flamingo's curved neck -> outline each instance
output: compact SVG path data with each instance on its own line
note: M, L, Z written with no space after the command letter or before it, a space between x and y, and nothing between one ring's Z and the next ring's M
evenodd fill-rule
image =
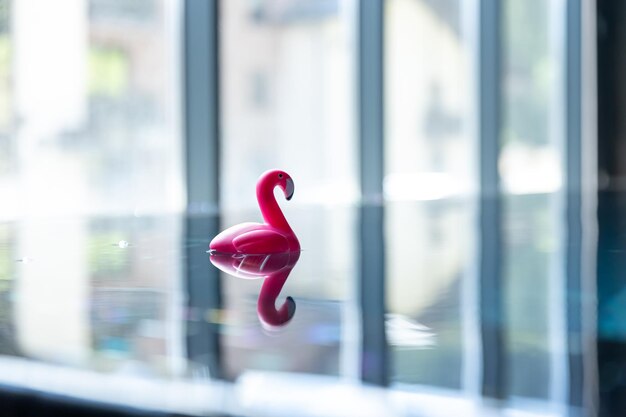
M284 231L294 233L283 214L275 198L274 193L275 184L268 181L264 181L257 185L257 198L260 209L265 222Z
M284 302L280 308L276 308L276 301L297 259L295 259L294 264L268 276L264 281L257 302L257 312L263 322L273 326L280 326L285 324L291 320L294 312L295 304L290 297Z

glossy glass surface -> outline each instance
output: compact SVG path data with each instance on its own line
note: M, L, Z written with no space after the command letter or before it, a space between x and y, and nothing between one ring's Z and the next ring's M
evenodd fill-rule
M185 237L185 219L179 216L29 221L2 224L0 255L3 267L1 283L2 307L0 342L1 353L101 372L163 378L200 375L233 379L248 369L316 373L338 375L356 355L341 353L351 344L346 332L356 324L348 321L350 301L346 288L357 280L352 259L355 242L349 233L342 236L343 250L333 253L332 247L314 245L318 234L302 230L300 237L306 247L292 273L277 297L282 301L287 294L297 300L297 313L285 327L269 330L257 317L257 300L263 280L243 279L220 273L210 261L207 251L211 236L196 241ZM328 229L331 221L348 230L353 222L351 211L327 213L311 210L299 214L309 217L320 216L318 231ZM210 293L186 294L185 285L189 280L206 280L211 291L221 291L218 297ZM215 340L214 348L198 353L193 336L197 331ZM213 369L211 360L202 360L218 354L219 368ZM218 302L213 305L206 304L213 296ZM187 357L187 351L196 353L190 361ZM199 261L190 264L188 256Z
M326 209L318 207L296 208L283 207L299 235L303 249L296 262L276 260L242 260L217 269L206 250L212 236L193 238L193 227L201 222L217 225L214 218L187 218L180 216L146 216L58 219L11 222L1 224L0 256L2 268L0 347L2 354L107 375L123 376L154 380L210 382L216 380L241 381L258 371L271 375L323 375L356 381L359 373L361 323L355 288L360 276L355 264L361 247L356 230L365 226L356 207ZM386 342L393 361L390 378L395 387L429 393L437 386L464 399L471 387L481 385L480 363L491 359L480 354L479 306L467 301L460 286L467 285L477 276L462 274L452 283L440 278L442 262L425 263L418 250L404 259L389 255L393 234L380 244L389 262L405 262L400 265L389 265L388 272L402 267L406 274L402 285L409 308L386 315ZM288 265L288 277L270 295L278 310L289 296L297 306L290 320L277 326L267 326L259 312L265 278L249 279L233 276L233 268L254 275L260 265L278 270ZM524 380L531 384L545 384L546 371L567 358L568 352L544 347L545 356L537 356L537 347L531 343L504 343L507 354L543 360ZM508 311L525 310L527 315L542 314L536 298L542 297L540 289L530 295L520 291L510 293ZM391 219L400 210L422 216L431 209L423 203L384 207ZM459 259L476 268L474 257L463 256L462 243L477 238L470 228L457 236ZM515 241L525 241L537 226L527 221L508 232ZM509 340L526 340L527 331L505 320L502 327ZM516 273L520 280L531 281L537 278L535 263L531 257ZM449 255L455 251L438 239L437 222L428 236L431 251L438 247ZM259 214L253 211L224 217L224 225L244 219L256 220ZM551 296L550 302L565 303L569 297L580 297L563 287ZM547 262L562 262L562 254L547 247L542 253ZM457 212L439 214L463 223L463 204L459 202ZM564 327L548 335L554 339L571 334L565 318ZM593 351L582 351L581 364L593 363ZM519 209L518 217L534 219L535 211ZM564 389L575 382L560 374ZM520 249L506 256L526 256ZM468 367L467 361L476 361L474 368Z

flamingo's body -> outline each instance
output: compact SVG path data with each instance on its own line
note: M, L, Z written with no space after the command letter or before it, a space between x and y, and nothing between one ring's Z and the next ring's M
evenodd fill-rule
M274 196L274 188L278 186L282 189L288 201L292 198L294 190L293 181L289 175L283 171L277 170L271 170L263 174L258 180L256 190L257 198L265 223L244 223L228 228L216 236L211 242L209 246L212 253L235 254L239 253L252 254L266 254L299 251L300 247L298 239L286 220Z

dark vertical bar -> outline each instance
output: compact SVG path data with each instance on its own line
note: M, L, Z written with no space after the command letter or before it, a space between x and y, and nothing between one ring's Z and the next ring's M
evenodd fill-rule
M383 164L383 154L384 150L383 141L384 130L383 119L383 72L384 58L383 54L384 18L384 0L370 0L359 2L359 17L358 22L359 48L358 52L359 122L360 152L361 161L360 169L362 197L368 202L379 202L382 196Z
M626 409L626 364L626 328L620 324L626 312L622 297L626 292L626 257L624 253L626 246L626 193L622 192L626 173L626 119L623 114L626 107L626 15L626 2L614 0L597 0L596 5L597 9L597 36L598 134L598 166L599 170L598 213L597 292L597 349L599 396L599 417L620 416Z
M189 360L198 366L208 368L212 377L221 377L219 330L215 318L221 306L221 286L217 270L211 266L206 252L211 237L217 234L219 226L217 212L219 193L219 63L218 0L186 0L184 15L185 108L186 140L187 194L188 213L186 224L186 274L188 315L187 352Z
M569 387L568 400L572 406L582 406L584 375L583 369L582 314L581 291L582 277L581 272L582 246L582 175L582 138L581 111L582 107L581 48L582 20L580 0L569 0L567 4L566 12L565 37L566 58L565 67L565 90L566 198L567 245L565 250L567 301L568 353Z
M480 306L481 332L483 353L482 390L483 395L494 398L503 398L506 394L503 319L502 249L501 210L498 162L500 147L501 69L501 5L499 0L481 0L479 14L479 102L480 172L481 198L480 203Z
M205 212L217 204L219 193L218 183L219 169L218 163L219 151L219 61L218 0L185 0L185 105L187 148L187 184L189 209L193 212Z
M382 190L383 172L383 43L384 0L368 0L359 2L358 19L358 117L360 148L360 179L363 202L360 220L360 267L359 298L362 328L361 377L364 382L380 385L388 385L387 345L385 331L385 300Z

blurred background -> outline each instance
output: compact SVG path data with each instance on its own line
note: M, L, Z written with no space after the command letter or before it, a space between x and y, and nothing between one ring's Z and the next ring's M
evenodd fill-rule
M623 131L625 8L618 0L63 0L0 0L0 368L0 386L27 387L27 397L41 391L166 412L231 415L345 415L342 406L296 410L290 397L323 391L359 415L484 415L481 406L496 414L617 416L626 414L623 345L626 339L624 258ZM274 334L259 326L255 305L261 281L243 281L218 272L208 261L208 241L221 230L239 222L260 220L254 190L258 175L270 168L284 169L296 180L294 201L281 205L305 250L281 294L294 296L298 310L292 323ZM173 399L172 388L140 384L165 382L203 385L213 399ZM375 390L342 395L343 384ZM139 386L151 393L167 392L169 400L139 395ZM114 393L118 376L130 387L123 396ZM369 409L353 399L360 395L378 403ZM211 385L220 382L239 389L239 395ZM89 376L84 388L70 371ZM285 383L284 396L270 390Z

